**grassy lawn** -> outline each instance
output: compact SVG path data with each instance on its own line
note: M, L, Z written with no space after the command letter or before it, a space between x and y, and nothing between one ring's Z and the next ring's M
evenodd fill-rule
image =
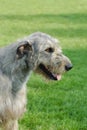
M65 54L70 58L74 66L72 70L66 74L64 74L60 82L47 82L39 76L35 74L32 75L27 85L27 96L28 102L27 107L27 111L24 116L19 122L20 126L19 130L87 130L87 0L30 0L0 0L0 46L3 46L15 41L17 39L28 35L33 32L37 31L41 31L49 34L57 38L61 41L61 45Z

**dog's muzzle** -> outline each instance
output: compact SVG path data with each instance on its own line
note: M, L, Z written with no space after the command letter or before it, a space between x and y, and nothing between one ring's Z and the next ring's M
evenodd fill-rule
M65 66L65 70L68 71L72 69L73 67L73 65L72 64L68 64Z

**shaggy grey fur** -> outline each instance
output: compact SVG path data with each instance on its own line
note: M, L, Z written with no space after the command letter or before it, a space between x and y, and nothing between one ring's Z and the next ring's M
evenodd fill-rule
M7 46L2 48L0 48L0 105L1 103L0 110L0 119L1 125L4 130L17 130L18 128L17 121L25 110L26 102L26 83L29 78L29 77L32 72L33 71L37 73L40 73L44 76L49 79L56 80L58 80L59 76L60 75L66 71L70 70L72 67L71 60L70 62L69 58L64 55L63 54L59 45L59 44L58 40L54 38L49 35L44 33L36 32L36 33L29 35L31 36L25 37L25 38Z

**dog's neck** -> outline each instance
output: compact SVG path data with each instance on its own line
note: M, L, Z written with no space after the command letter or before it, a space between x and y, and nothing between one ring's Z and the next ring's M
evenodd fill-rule
M12 78L12 91L14 94L20 90L25 84L26 86L26 82L27 82L32 71L31 71L24 60L25 59L20 59L20 61L15 61L14 65L13 66L14 69L13 69L11 74Z
M1 69L3 74L9 77L9 78L12 83L12 93L16 94L23 86L26 82L31 73L31 69L27 66L27 64L25 60L25 57L22 57L24 58L18 60L15 58L16 52L16 47L13 47L7 52L6 48L4 48L2 49L2 53L0 57L1 58L0 61L1 61L0 64L0 69Z

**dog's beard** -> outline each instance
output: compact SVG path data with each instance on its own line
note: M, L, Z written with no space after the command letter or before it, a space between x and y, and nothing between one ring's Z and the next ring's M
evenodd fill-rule
M57 81L61 80L61 74L57 74L59 73L55 74L50 70L46 67L44 66L46 65L40 64L35 71L37 73L42 75L46 78L50 80L59 80Z

